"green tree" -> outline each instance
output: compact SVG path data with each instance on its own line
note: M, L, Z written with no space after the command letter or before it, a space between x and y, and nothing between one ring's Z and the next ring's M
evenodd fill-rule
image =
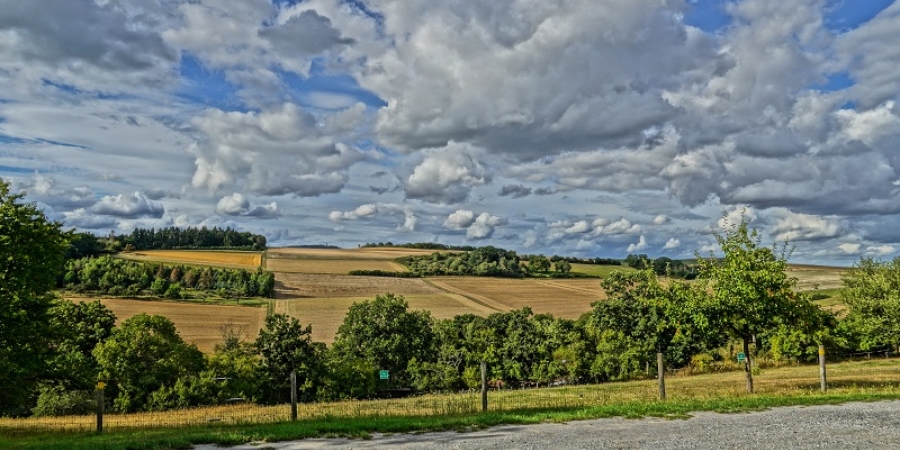
M387 293L366 301L355 303L351 306L336 335L332 350L339 359L345 361L364 360L379 370L389 370L391 374L391 383L407 386L411 380L406 370L409 363L414 358L420 362L434 361L434 336L432 328L432 318L427 311L408 311L408 304L403 297Z
M265 324L256 341L257 352L262 356L262 368L267 381L263 385L262 401L268 403L290 402L290 372L297 371L298 396L304 401L313 400L320 380L324 347L311 341L312 328L308 325L304 328L297 319L283 314L274 314L266 318Z
M93 389L100 368L92 353L95 347L110 337L115 326L116 317L113 312L98 301L76 303L66 300L57 300L50 311L50 324L53 335L54 345L53 355L49 361L52 369L51 377L54 383L73 390L84 390Z
M559 260L555 262L555 270L560 273L568 273L570 272L572 267L570 263L567 261L563 260Z
M529 265L528 267L531 272L545 272L549 271L551 267L551 263L550 259L543 255L534 255L529 258Z
M47 357L50 347L50 337L47 314L53 299L51 291L55 286L57 273L61 270L68 243L59 223L50 221L34 204L23 203L23 194L11 194L7 183L0 179L0 387L0 414L22 414L27 412L33 399L37 383L45 374Z
M714 333L722 332L741 341L746 359L744 363L748 392L753 392L753 379L749 344L759 335L783 325L798 328L814 328L821 323L817 307L809 302L805 295L796 292L796 279L786 276L787 252L786 244L779 250L777 246L770 248L760 246L760 238L756 230L750 230L745 220L726 230L725 234L715 236L724 256L716 257L711 254L705 258L698 254L699 265L698 286L705 295L698 295L691 311L695 312L694 319L698 325Z
M162 316L139 314L124 321L107 340L96 347L93 353L101 369L99 377L109 382L108 388L112 395L115 410L125 412L147 409L152 393L167 386L172 386L184 375L197 375L204 369L205 363L203 355L195 345L185 343L170 320Z
M684 305L689 303L694 290L682 282L673 282L667 285L661 284L653 270L648 269L636 272L613 271L601 284L608 298L594 303L586 324L588 334L596 347L597 356L592 367L592 374L599 379L626 379L638 376L647 364L655 360L657 351L664 353L667 363L678 366L686 364L693 355L707 348L720 345L723 341L710 334L701 337L695 331L690 315L684 313Z
M840 294L843 301L849 308L850 312L846 320L855 325L860 336L859 344L862 351L889 346L896 350L900 344L900 257L888 262L877 261L871 258L862 258L843 278L844 288Z

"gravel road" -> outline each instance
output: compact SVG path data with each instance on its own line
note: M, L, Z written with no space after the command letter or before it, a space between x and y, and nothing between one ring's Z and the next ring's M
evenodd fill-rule
M724 414L701 412L686 420L647 419L623 419L619 418L578 421L561 424L544 424L521 426L499 426L480 431L463 433L449 432L391 435L377 435L368 440L332 439L311 439L290 442L258 444L230 447L231 450L249 450L272 449L276 450L417 449L447 450L452 449L495 449L499 450L564 449L743 449L764 450L787 449L900 449L900 400L870 403L849 403L835 406L787 407L752 413ZM213 450L219 447L203 445L196 450Z

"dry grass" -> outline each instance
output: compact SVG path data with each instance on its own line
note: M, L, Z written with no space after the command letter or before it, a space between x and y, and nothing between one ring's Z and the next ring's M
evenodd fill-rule
M346 274L354 270L378 270L390 272L403 272L408 271L405 267L393 261L381 259L360 259L348 260L279 258L275 258L269 255L266 262L266 269L273 272L319 274Z
M312 325L312 340L320 342L332 342L348 310L353 303L371 300L374 296L366 297L346 297L298 299L276 302L275 312L287 314L296 317L304 324L308 323ZM411 310L427 310L437 319L448 319L462 314L471 313L482 315L486 315L494 311L473 302L469 299L459 295L438 292L431 294L414 294L405 296Z
M759 395L770 396L816 396L819 388L818 366L791 366L764 370L755 377L757 394L748 394L744 389L744 374L736 372L667 378L667 396L670 401L685 400L711 400ZM521 390L502 390L489 392L489 408L493 411L509 411L539 408L591 407L620 404L649 404L657 401L656 380L643 380L631 382ZM298 417L302 419L402 416L431 416L473 413L480 409L480 397L474 391L449 394L433 394L402 399L334 402L298 405ZM240 404L153 413L127 414L107 414L103 421L107 430L181 426L213 423L218 424L259 423L285 421L290 419L290 405L264 406ZM876 393L899 393L900 360L869 360L828 365L829 394ZM67 417L18 419L0 418L0 430L93 430L94 416L72 416Z
M144 250L135 252L119 253L118 256L123 258L141 261L148 261L180 264L197 265L254 270L261 266L261 252L233 251L182 250Z
M574 319L591 309L591 303L605 297L597 279L521 279L466 277L431 278L430 280L434 285L467 297L497 311L507 311L529 306L536 313L550 313L559 317Z
M849 269L841 267L820 266L810 265L788 264L788 276L794 277L798 279L798 288L803 291L809 291L817 289L832 289L844 287L841 278Z
M127 299L101 299L99 300L117 316L117 324L137 314L162 315L172 320L181 336L186 342L196 344L201 351L211 353L216 345L223 342L222 332L225 327L241 332L244 340L254 340L265 321L266 308L235 306L203 305L170 301L150 301ZM87 299L73 298L74 301L93 300Z
M412 256L429 255L436 252L434 250L414 249L387 247L366 247L368 248L348 249L317 249L295 248L274 248L267 251L268 258L314 259L312 260L391 260L406 256Z

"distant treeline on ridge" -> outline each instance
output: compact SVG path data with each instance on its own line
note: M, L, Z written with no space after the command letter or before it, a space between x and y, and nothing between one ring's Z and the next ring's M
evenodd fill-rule
M231 228L189 228L167 227L168 228L153 229L135 228L131 234L117 237L116 241L120 242L125 250L180 249L218 249L251 250L257 251L266 249L266 237L248 232L240 232Z

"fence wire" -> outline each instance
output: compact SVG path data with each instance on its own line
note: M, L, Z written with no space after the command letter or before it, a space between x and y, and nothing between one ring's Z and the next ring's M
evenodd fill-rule
M818 395L820 388L818 366L803 365L759 369L754 376L754 394L747 393L744 373L739 371L693 375L670 372L666 379L666 401L703 400L754 395ZM488 393L488 411L505 411L582 408L661 401L656 378L636 381L519 389L491 389ZM394 416L421 417L474 414L483 410L480 390L470 390L461 392L424 394L404 398L301 403L297 407L297 420L390 417ZM103 431L114 431L191 426L223 426L243 424L284 422L292 420L290 404L267 406L244 402L236 402L225 405L127 414L105 413L103 417ZM829 392L900 392L900 359L874 358L852 363L828 364L827 375ZM88 433L96 431L96 414L53 417L0 418L0 434L7 435L39 433Z

